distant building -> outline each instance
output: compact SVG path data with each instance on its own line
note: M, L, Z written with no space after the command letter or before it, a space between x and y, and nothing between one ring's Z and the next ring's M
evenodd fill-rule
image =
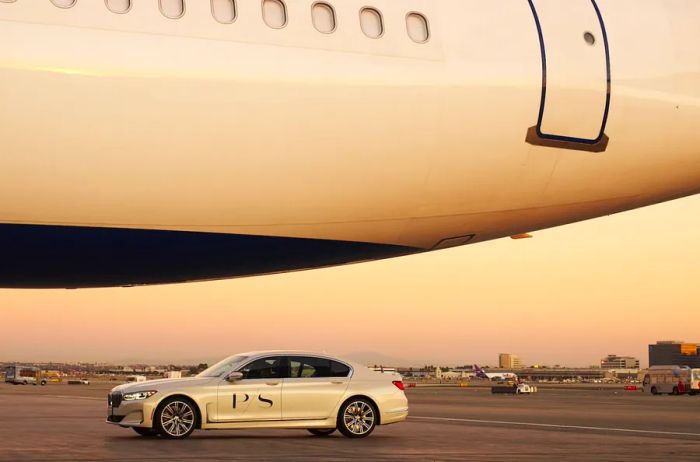
M600 367L603 369L626 369L628 370L639 369L640 365L639 359L633 357L627 356L619 356L612 354L600 360Z
M700 368L700 350L697 343L687 343L683 341L657 341L657 343L649 345L649 366L662 365L670 365L687 366L693 368Z
M522 369L522 363L520 358L516 355L509 353L500 353L499 356L499 368L506 369Z

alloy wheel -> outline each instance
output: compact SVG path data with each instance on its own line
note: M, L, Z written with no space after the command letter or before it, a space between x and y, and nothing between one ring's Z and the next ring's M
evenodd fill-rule
M164 432L169 436L177 438L188 434L192 429L195 423L195 412L189 403L182 401L174 401L169 403L165 406L160 414L160 425Z
M354 435L364 435L373 429L375 421L375 411L369 403L362 401L354 401L347 405L343 414L343 422L347 430Z

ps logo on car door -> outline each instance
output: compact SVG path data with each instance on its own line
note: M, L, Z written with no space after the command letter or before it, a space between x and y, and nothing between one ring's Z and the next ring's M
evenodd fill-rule
M237 394L233 394L233 399L232 401L234 410L237 406ZM249 395L247 394L243 394L244 399L240 402L244 403L248 401L249 399Z
M268 404L268 407L272 407L273 405L273 401L270 399L264 398L261 394L260 396L259 394L258 399L260 402Z
M273 406L274 404L272 400L264 397L261 395L257 396L258 401L265 404L269 408ZM232 403L234 409L237 409L238 399L237 394L233 394ZM240 402L241 404L247 402L250 398L248 394L242 394L243 398Z

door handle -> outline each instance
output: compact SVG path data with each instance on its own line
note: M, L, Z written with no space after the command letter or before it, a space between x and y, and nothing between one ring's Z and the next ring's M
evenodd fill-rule
M269 386L274 386L279 384L279 382L269 382L265 384Z
M338 384L342 384L345 382L341 381L331 381L331 384L340 385Z

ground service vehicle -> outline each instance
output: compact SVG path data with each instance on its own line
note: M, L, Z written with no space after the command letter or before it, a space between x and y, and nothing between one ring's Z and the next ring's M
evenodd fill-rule
M500 383L491 388L492 394L531 394L537 392L537 387L531 385L526 383Z
M27 385L30 384L35 385L40 384L46 386L47 380L41 376L41 371L39 368L28 366L9 366L5 368L5 382L7 383Z
M399 374L375 372L364 366L324 355L294 351L262 351L238 354L225 359L192 378L167 379L120 385L109 392L107 422L129 428L144 436L159 436L176 439L188 437L195 429L292 428L305 429L317 436L327 436L337 430L349 438L362 438L372 433L376 426L401 422L407 418L408 406Z
M662 365L650 367L643 380L643 384L644 392L648 392L655 395L664 393L677 395L686 393L695 394L700 391L700 369L691 369L688 367L671 365L665 366Z

